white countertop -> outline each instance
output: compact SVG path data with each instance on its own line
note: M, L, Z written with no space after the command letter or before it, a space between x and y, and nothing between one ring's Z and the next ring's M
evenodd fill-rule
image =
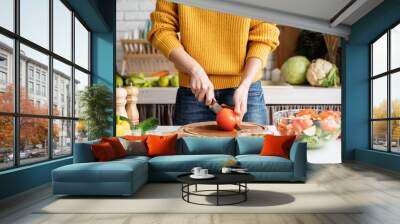
M305 86L276 85L275 85L263 86L264 97L266 104L341 104L341 87L333 88L328 88ZM176 96L177 88L163 87L156 87L152 88L143 88L139 89L139 95L138 104L175 104L175 100Z

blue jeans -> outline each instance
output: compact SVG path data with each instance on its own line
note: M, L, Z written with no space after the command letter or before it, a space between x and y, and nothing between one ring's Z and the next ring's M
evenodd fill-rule
M189 88L181 87L178 90L176 98L176 104L174 116L174 125L183 125L197 122L210 121L215 121L216 115L203 103L197 100ZM250 85L248 96L247 112L244 117L243 121L256 123L264 125L266 124L267 113L260 80ZM225 104L230 106L234 106L233 100L233 96L236 89L232 88L215 90L215 98L219 104Z

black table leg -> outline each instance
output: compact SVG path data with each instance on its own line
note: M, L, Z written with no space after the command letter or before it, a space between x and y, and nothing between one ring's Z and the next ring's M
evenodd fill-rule
M247 185L247 181L245 184L245 193L244 197L245 195L245 200L243 201L247 201L247 191L248 193Z
M197 184L195 184L195 192L197 192L198 191Z
M219 206L219 184L217 184L217 206Z

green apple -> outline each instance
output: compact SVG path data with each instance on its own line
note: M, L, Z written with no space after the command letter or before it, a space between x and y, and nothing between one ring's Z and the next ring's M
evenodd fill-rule
M166 76L162 76L158 81L159 86L162 87L167 87L169 86L170 78L171 77Z
M175 75L172 76L171 81L171 86L174 87L179 87L179 76L175 74Z

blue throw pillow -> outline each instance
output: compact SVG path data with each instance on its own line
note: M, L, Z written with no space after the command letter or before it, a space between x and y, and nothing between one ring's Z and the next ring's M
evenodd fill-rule
M178 149L177 153L180 154L196 155L197 154L218 154L235 155L235 142L234 138L226 137L183 137L181 141L182 141L182 145Z
M237 137L236 140L236 153L237 155L252 154L258 154L260 153L263 146L264 141L264 137Z

